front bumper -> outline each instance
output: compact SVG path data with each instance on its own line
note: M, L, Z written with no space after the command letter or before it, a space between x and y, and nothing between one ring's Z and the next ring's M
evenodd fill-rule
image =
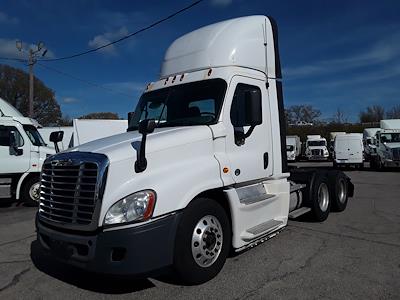
M109 231L104 231L91 235L82 235L74 233L65 233L49 227L42 223L37 216L36 218L37 238L42 246L53 255L64 262L89 271L108 274L119 275L133 275L146 274L170 265L173 263L173 255L176 231L182 213L178 212L158 220L139 226L126 229L122 229Z
M329 156L325 156L313 155L308 155L307 158L309 160L328 160Z
M385 167L394 168L400 167L400 161L398 160L393 160L385 159L383 162Z

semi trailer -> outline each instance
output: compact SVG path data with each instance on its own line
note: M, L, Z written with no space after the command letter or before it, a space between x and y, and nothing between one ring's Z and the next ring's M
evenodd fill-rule
M286 138L277 28L272 18L264 16L249 16L221 22L198 29L175 40L167 50L162 65L160 79L147 85L130 120L127 132L81 145L50 157L44 163L41 175L41 198L36 220L37 237L42 247L63 261L89 271L111 274L145 276L166 268L185 283L198 284L209 280L218 274L231 250L239 252L276 236L288 223L288 219L306 214L318 221L324 221L332 210L343 211L354 188L350 180L343 172L335 170L288 169L286 157Z
M54 149L48 147L38 131L39 124L36 120L25 117L16 109L4 100L0 98L0 201L9 201L14 198L19 201L23 201L32 204L38 204L40 183L40 173L42 165L46 158L55 153Z

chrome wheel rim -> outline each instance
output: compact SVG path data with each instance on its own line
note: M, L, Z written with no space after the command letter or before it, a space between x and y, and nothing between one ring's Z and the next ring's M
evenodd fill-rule
M347 188L346 183L344 179L340 179L339 184L339 189L338 193L339 201L342 203L344 203L346 199L347 193Z
M329 192L328 187L326 183L321 183L318 190L318 200L319 206L322 212L324 212L327 210L329 203Z
M29 195L31 199L38 202L40 197L40 182L37 182L30 187L29 191Z
M201 218L194 228L191 247L192 251L192 255L196 263L201 267L209 267L216 261L220 254L222 249L223 241L223 233L222 228L220 223L216 217L211 215L208 215Z

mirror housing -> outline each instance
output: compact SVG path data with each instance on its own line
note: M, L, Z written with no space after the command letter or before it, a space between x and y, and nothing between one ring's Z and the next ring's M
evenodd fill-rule
M254 90L255 91L246 91L245 94L245 122L252 127L262 124L262 102L261 95L258 91Z
M49 141L54 143L56 153L60 152L59 151L58 142L61 142L63 139L64 131L55 131L50 133Z
M134 115L134 112L128 112L127 116L128 120L127 118L128 122L128 124L133 117Z
M18 147L19 145L17 141L18 137L16 132L14 131L10 131L9 136L9 151L10 155L12 155L19 156L23 154L23 149L19 149Z
M147 167L147 160L145 156L145 150L146 146L147 134L153 132L156 126L156 123L154 119L145 119L141 121L140 122L138 128L139 133L143 134L142 135L142 141L141 139L140 147L137 151L137 161L136 161L134 166L135 168L135 172L138 173L143 172Z

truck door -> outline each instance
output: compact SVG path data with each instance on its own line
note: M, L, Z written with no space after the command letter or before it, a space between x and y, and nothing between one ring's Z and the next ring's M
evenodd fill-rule
M0 174L20 173L24 173L29 169L30 165L30 145L29 140L25 142L22 136L18 129L14 126L0 125ZM17 146L17 151L13 151L10 148L10 134L13 130L17 136Z
M229 111L224 113L225 123L227 126L226 149L228 157L230 161L232 175L236 183L245 182L268 177L272 175L272 147L270 109L268 96L265 85L265 81L239 76L234 76L231 81L227 97L227 99L231 99L231 103ZM240 136L249 132L250 126L245 125L245 98L246 92L259 93L262 103L262 124L256 126L249 136L245 139L240 140Z

